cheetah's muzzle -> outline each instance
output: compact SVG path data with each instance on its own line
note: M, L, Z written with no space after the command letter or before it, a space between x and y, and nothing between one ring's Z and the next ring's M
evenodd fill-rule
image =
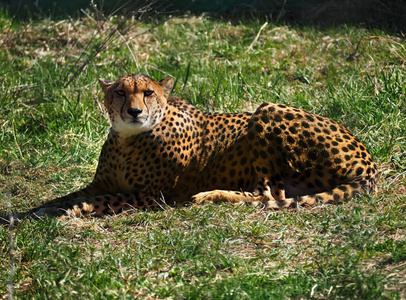
M142 109L138 108L129 108L127 111L127 113L133 117L134 121L135 122L138 116L142 113Z

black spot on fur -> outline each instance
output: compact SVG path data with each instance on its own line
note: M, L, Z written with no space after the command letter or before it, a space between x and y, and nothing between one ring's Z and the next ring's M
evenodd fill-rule
M297 134L297 130L294 126L290 126L292 127L289 127L289 131L293 134Z
M255 124L255 130L259 133L261 133L263 130L263 126L259 124Z
M293 120L295 116L293 115L295 114L293 114L289 112L290 113L286 113L285 115L285 119L289 120L289 121Z
M360 167L356 169L356 175L359 176L363 174L364 170L364 169Z

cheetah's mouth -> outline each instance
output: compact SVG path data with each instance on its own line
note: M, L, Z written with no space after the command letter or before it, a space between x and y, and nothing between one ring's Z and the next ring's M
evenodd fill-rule
M147 123L148 119L148 117L144 115L139 115L141 116L138 116L134 118L127 119L127 123L133 125L139 125Z
M140 121L139 118L133 118L128 122L131 124L139 124L144 123Z
M145 110L136 116L128 116L126 117L122 115L122 117L123 121L129 124L140 125L147 123L149 118L148 115L148 107L144 101L145 106Z
M149 119L147 115L140 115L136 117L130 117L132 118L126 117L128 118L123 118L124 123L126 123L129 128L134 128L132 129L138 128L142 128L148 126L149 122Z
M135 117L123 115L121 115L121 119L122 119L124 123L131 125L133 124L136 125L142 124L146 122L146 116L142 114L139 115Z

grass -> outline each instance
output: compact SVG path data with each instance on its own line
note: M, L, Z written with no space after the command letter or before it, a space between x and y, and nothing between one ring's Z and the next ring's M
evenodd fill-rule
M193 16L170 19L148 33L137 35L156 25L155 21L144 21L119 38L89 63L68 86L64 70L83 54L82 63L91 52L86 46L102 24L89 17L79 20L17 22L1 10L0 17L0 163L0 210L26 210L56 196L66 194L90 182L97 163L98 153L108 131L108 123L98 105L103 99L96 78L101 77L113 80L126 73L143 73L159 80L171 74L177 82L173 94L184 97L203 110L234 112L253 109L263 101L281 102L332 118L350 129L369 149L380 168L379 192L338 206L329 205L295 211L264 211L245 205L233 206L225 204L170 208L160 212L143 211L103 218L78 218L27 220L11 231L5 227L0 227L0 295L7 297L7 284L11 281L15 298L71 298L86 299L139 298L245 299L288 298L397 299L406 298L406 224L404 216L406 208L406 97L405 40L382 30L370 30L345 26L321 31L308 27L282 26L256 21L233 22ZM104 38L98 35L91 44L95 48ZM104 26L115 23L114 16Z

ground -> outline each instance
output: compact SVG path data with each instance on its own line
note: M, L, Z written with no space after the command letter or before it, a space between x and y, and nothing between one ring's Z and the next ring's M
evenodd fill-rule
M262 102L285 103L328 117L349 128L369 149L379 169L378 194L339 205L322 205L309 210L270 212L243 205L210 204L94 219L69 218L64 220L48 219L24 222L10 232L7 228L0 228L1 239L12 243L2 243L0 250L0 292L6 297L8 282L12 279L15 297L38 298L46 289L49 297L105 298L141 296L145 298L265 298L273 297L332 298L405 298L405 148L405 44L402 38L387 31L349 27L321 30L284 25L268 24L259 32L265 21L232 22L211 20L205 17L175 18L141 36L135 35L154 25L144 22L119 38L78 73L68 71L85 47L100 24L91 19L17 23L3 14L1 18L0 83L3 91L0 97L0 119L1 209L28 209L56 196L64 195L89 183L94 173L101 145L107 134L108 123L99 107L102 97L96 78L117 78L124 73L143 73L155 78L173 76L176 80L174 95L187 99L204 111L229 112L251 111Z

